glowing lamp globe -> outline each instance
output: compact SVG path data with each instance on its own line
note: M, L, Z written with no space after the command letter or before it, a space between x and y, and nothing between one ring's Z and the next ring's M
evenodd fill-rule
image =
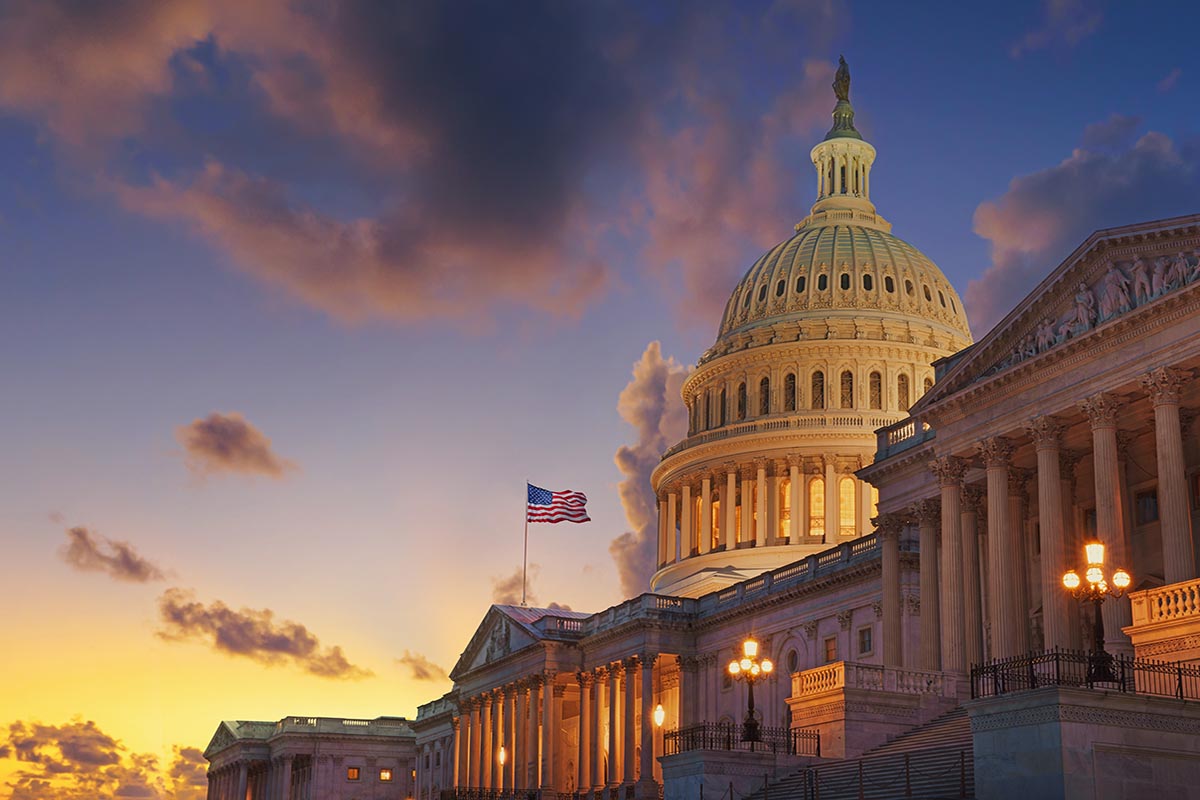
M1131 583L1131 576L1124 569L1117 569L1112 576L1112 584L1118 589L1123 590L1129 587Z
M506 751L503 745L499 748L498 759L499 763L502 767L506 762Z
M1088 567L1085 574L1086 579L1090 584L1097 585L1104 581L1102 569L1098 566L1093 565Z
M1074 590L1078 588L1081 583L1080 577L1073 569L1064 574L1062 580L1064 587L1070 590Z
M740 662L740 666L742 671L746 672L750 671L751 667L753 666L753 662L748 658L744 658Z
M738 661L731 661L728 666L728 670L731 675L736 676L741 672L741 668Z
M761 668L763 673L768 674L773 671L773 663L770 659L765 659L762 663Z
M657 728L662 726L665 720L665 710L662 704L660 702L653 711L653 720Z

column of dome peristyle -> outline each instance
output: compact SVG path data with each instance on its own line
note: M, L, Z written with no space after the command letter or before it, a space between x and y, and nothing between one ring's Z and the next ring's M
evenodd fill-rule
M859 139L840 137L823 141L811 149L810 156L823 188L812 208L813 215L832 209L855 209L874 216L876 210L869 197L869 174L876 156L876 150L870 143Z

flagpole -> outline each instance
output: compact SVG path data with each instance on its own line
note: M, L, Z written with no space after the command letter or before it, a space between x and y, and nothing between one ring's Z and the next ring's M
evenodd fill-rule
M522 599L521 603L522 607L526 606L527 566L528 538L528 510L529 484L527 479L526 484L526 502L524 508L524 537L523 560L522 587Z

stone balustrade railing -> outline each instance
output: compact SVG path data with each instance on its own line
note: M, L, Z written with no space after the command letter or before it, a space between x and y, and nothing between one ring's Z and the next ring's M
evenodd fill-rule
M1188 618L1200 617L1200 578L1190 581L1172 584L1151 589L1130 593L1133 625L1143 625Z
M898 668L847 661L840 661L792 674L792 693L795 697L817 694L842 688L893 692L905 694L932 694L943 697L956 697L957 679L954 675L941 672Z
M665 458L695 446L732 437L785 430L805 430L818 428L849 429L860 429L867 433L890 424L893 418L884 416L880 411L861 413L850 410L828 410L830 411L808 413L785 417L769 417L726 425L720 428L695 434L682 440L667 450L662 457Z
M876 462L933 439L935 435L934 430L925 422L913 417L909 417L893 424L882 426L876 431L877 441Z

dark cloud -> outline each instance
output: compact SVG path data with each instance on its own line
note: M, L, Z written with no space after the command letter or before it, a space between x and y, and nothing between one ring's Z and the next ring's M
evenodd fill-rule
M796 45L824 49L844 13L828 0L779 0L766 6L525 2L516 14L508 4L482 1L309 4L275 0L164 0L149 7L133 0L106 3L103 11L66 0L15 0L0 31L0 106L36 122L68 151L105 159L103 182L129 210L182 225L209 242L251 277L310 307L349 321L455 319L483 327L500 309L531 309L547 315L576 316L620 281L613 268L613 240L646 246L644 256L665 283L683 283L680 310L716 317L731 285L753 257L786 234L809 198L790 168L806 159L781 150L796 134L828 122L830 63L804 60ZM251 122L231 127L243 141L223 146L193 135L178 115L181 102L199 97L223 114L244 103ZM323 203L290 160L262 158L290 147L323 150L303 162L342 162L346 205ZM785 89L738 83L748 59L762 60L774 75L798 73ZM131 141L139 147L136 169L123 160Z
M1142 121L1142 117L1113 113L1107 120L1086 125L1080 141L1080 147L1086 150L1114 150L1127 148L1134 140Z
M418 681L448 681L448 674L445 669L429 660L425 655L405 650L403 656L396 659L397 663L408 668L412 679Z
M206 605L195 600L190 592L176 588L167 590L159 599L161 628L158 636L169 641L196 640L208 642L216 651L249 658L269 666L289 662L310 673L324 678L357 679L373 676L373 672L351 664L339 646L322 647L319 640L301 624L289 621L277 621L271 609L231 609L219 601Z
M129 542L113 541L91 531L87 527L77 526L66 530L68 542L60 550L61 560L78 570L88 572L104 572L116 580L137 583L144 583L161 580L166 577L162 569L152 562L138 554Z
M194 473L202 476L225 473L235 473L279 478L296 467L293 463L280 457L273 451L270 439L238 413L213 413L203 419L199 419L176 429L176 438L184 448L186 466Z
M0 758L12 759L19 763L8 784L11 800L93 800L101 797L124 798L152 798L164 800L200 800L207 795L206 763L198 749L175 746L173 763L164 775L154 755L130 753L121 742L100 729L95 722L77 719L62 725L51 725L38 722L16 721L0 732Z
M631 530L614 539L608 547L616 564L622 593L629 598L649 590L649 582L655 570L657 558L657 503L651 487L650 476L666 448L686 434L686 409L679 393L689 370L670 358L662 357L660 342L654 341L648 345L641 358L633 367L633 377L619 396L617 408L622 418L635 429L634 444L620 446L615 457L616 465L626 477L620 484L619 493Z
M1200 139L1177 143L1162 133L1149 132L1131 146L1111 153L1079 149L1055 166L1011 180L1007 193L976 208L973 229L991 242L992 262L979 278L969 282L964 299L977 338L998 321L1085 238L1097 229L1195 212L1200 190Z
M522 601L523 578L526 578L524 598L526 606L539 607L539 599L534 587L536 580L540 574L541 568L540 564L529 563L526 577L521 567L517 567L511 575L492 578L493 591L492 596L492 602L496 604L509 605L520 605ZM569 606L555 602L550 602L544 606L551 610L571 610Z
M1095 33L1103 22L1103 14L1093 0L1044 0L1043 18L1040 25L1027 33L1010 47L1010 57L1018 58L1032 51L1043 49L1055 45L1072 47Z

